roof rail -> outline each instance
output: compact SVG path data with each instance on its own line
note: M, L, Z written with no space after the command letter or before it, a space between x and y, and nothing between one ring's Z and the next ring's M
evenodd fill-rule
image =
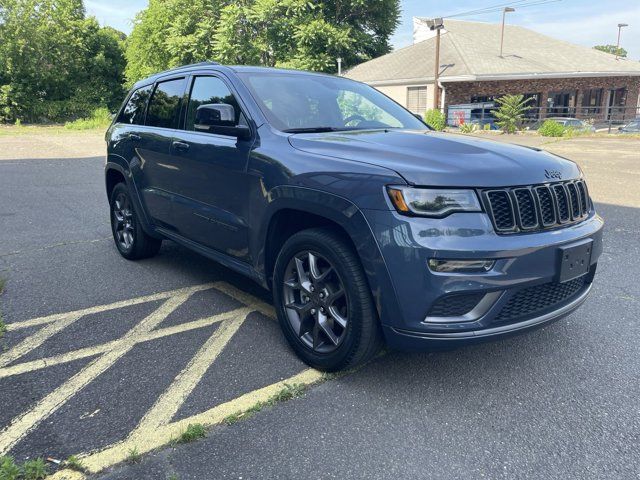
M184 65L165 70L154 74L149 77L157 77L157 76L192 67L221 65L219 62L211 61L205 61L196 63Z

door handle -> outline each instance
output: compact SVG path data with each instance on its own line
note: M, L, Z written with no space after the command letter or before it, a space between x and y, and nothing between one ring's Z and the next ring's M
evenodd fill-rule
M189 150L190 145L187 143L178 141L174 141L172 144L172 145L176 150L181 151L185 151Z
M136 134L130 133L128 136L130 140L135 141L137 142L142 140L141 136L140 136Z

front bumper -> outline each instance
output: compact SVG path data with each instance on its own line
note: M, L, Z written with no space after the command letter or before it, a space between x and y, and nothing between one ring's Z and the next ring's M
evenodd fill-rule
M589 294L598 259L602 251L603 220L594 213L580 223L554 230L525 234L497 235L487 215L482 213L457 213L443 219L433 219L402 216L392 211L378 211L368 210L365 214L379 245L394 291L378 295L377 302L393 302L400 314L394 317L381 319L387 342L392 348L415 349L450 348L459 344L472 343L520 332L560 318L572 312L581 305ZM558 284L558 248L581 242L587 239L593 240L589 273L570 284ZM431 258L448 259L494 259L496 265L488 272L470 274L450 273L433 273L426 264ZM473 295L485 301L468 315L453 316L440 321L430 316L433 306L441 299L453 295ZM527 309L515 305L521 300L535 304ZM546 296L543 302L534 303L537 291Z

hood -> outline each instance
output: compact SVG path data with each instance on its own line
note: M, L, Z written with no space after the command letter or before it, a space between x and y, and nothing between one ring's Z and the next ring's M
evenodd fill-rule
M395 171L411 184L425 186L477 187L492 187L536 184L580 177L580 171L577 165L573 162L537 149L495 142L462 135L403 130L365 130L355 131L290 135L289 142L294 148L307 152L381 166Z

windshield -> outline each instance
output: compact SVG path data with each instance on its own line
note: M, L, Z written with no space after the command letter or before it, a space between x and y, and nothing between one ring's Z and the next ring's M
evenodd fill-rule
M319 75L309 75L281 72L241 72L239 75L250 90L271 125L280 130L291 132L348 130L380 128L398 128L424 130L429 128L412 114L373 88L344 78Z

